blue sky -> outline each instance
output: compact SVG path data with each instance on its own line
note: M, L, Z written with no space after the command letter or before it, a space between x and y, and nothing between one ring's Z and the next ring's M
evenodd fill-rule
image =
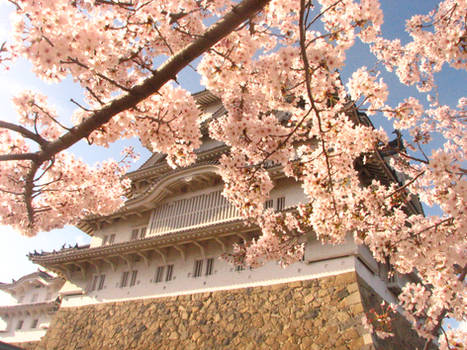
M38 268L30 263L25 255L35 249L47 251L58 249L64 244L84 244L89 242L89 237L74 227L68 227L64 229L46 233L42 233L32 238L22 237L10 228L0 226L0 282L9 282L12 278L16 279L27 273L34 271ZM71 97L80 101L81 91L69 78L59 85L46 84L35 78L28 63L21 60L9 71L0 70L0 105L2 109L1 120L15 121L15 115L10 100L12 95L24 89L30 89L40 91L49 96L49 102L55 105L60 115L69 116L76 107L69 101ZM414 14L421 13L425 14L435 7L439 1L429 0L382 0L382 6L385 18L385 23L383 27L383 35L390 39L398 37L404 42L408 40L408 36L404 32L405 20ZM465 82L467 77L466 73L447 68L437 76L437 82L440 88L441 103L455 105L459 97L466 94ZM134 169L143 162L149 156L149 152L141 148L135 140L115 143L109 150L94 146L90 149L84 142L75 145L72 150L90 164L110 157L119 158L120 150L128 144L133 144L142 155L141 159L134 165ZM357 43L353 49L348 52L348 61L342 73L344 83L353 72L362 65L373 66L374 61L367 47ZM402 86L398 83L393 75L385 74L384 78L387 84L391 87L390 104L396 104L408 95L418 96L416 89ZM9 25L8 17L13 7L4 0L0 0L0 43L8 39ZM181 85L193 92L203 89L196 74L189 69L178 77ZM6 298L0 294L0 305L5 302ZM383 123L383 127L390 128L390 125ZM378 120L374 120L376 125L380 124Z

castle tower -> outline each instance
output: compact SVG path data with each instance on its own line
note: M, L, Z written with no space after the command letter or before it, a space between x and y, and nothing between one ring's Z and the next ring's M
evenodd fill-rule
M81 223L80 228L92 236L90 245L67 248L58 252L29 255L32 261L60 274L67 280L60 292L62 304L48 332L36 349L298 349L412 349L421 344L400 317L394 323L394 339L380 341L364 329L361 316L384 301L393 302L408 276L397 276L388 281L386 268L375 262L365 246L358 246L350 239L338 246L322 246L311 233L303 238L306 244L304 260L283 268L272 261L257 269L246 269L233 266L220 257L231 250L234 243L250 240L258 235L258 228L244 225L234 207L221 195L222 183L217 166L218 160L228 147L205 136L195 165L173 171L168 165L163 155L155 154L137 170L127 175L133 182L133 190L124 207L114 214L104 217L91 217ZM285 177L280 168L272 165L269 170L275 181L275 187L266 206L279 211L291 210L306 199L299 183ZM207 90L194 95L206 118L222 115L225 111L219 100ZM365 177L377 177L387 182L397 180L380 154L365 165Z

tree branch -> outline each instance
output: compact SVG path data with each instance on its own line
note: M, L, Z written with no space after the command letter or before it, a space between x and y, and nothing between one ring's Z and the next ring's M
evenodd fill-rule
M438 333L442 326L442 322L446 316L450 309L444 308L443 307L443 311L441 313L437 318L437 324L431 332L432 336L437 336ZM466 264L462 270L462 271L458 277L458 281L463 282L464 282L466 276L467 270L467 266ZM424 346L423 350L428 350L430 346L432 343L432 339L428 339L430 340L427 340Z
M0 126L19 132L24 136L38 142L41 146L41 150L37 152L25 180L24 200L26 207L30 228L34 223L34 210L32 202L35 174L43 163L51 159L60 152L70 147L82 139L88 138L91 133L101 127L119 113L132 108L156 92L170 80L176 79L176 75L192 61L207 51L218 42L235 30L240 24L249 19L266 6L270 0L243 0L222 18L208 29L204 34L173 55L158 69L148 78L141 83L130 88L123 94L94 112L79 124L72 128L56 140L50 142L22 127L6 122L1 122Z
M17 132L21 134L25 137L34 141L38 143L39 145L44 146L49 142L43 138L39 135L34 133L27 129L21 126L11 123L3 121L0 120L0 128L3 128L11 130Z
M73 128L58 139L49 143L38 153L40 160L45 160L58 153L70 147L81 139L89 136L92 132L106 123L117 114L135 106L142 101L157 91L169 81L175 78L178 73L192 61L229 34L239 25L264 7L270 0L244 0L239 5L234 7L229 13L206 31L204 35L185 47L170 58L156 71L154 75L130 89L130 91L115 99L111 102L105 105L99 110L93 113L81 123Z
M39 158L38 157L36 153L22 153L18 154L10 154L0 155L0 161L20 160L30 160L35 161Z

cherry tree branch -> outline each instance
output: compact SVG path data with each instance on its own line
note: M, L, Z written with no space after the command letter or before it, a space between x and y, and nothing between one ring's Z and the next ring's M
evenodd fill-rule
M431 332L432 335L436 337L438 333L442 326L442 322L447 315L449 311L449 309L445 307L441 313L437 318L436 321L436 325L432 331ZM464 265L464 267L462 271L458 277L458 281L463 282L464 282L466 276L467 270L467 265ZM428 350L433 341L432 339L428 339L425 344L423 350Z
M270 0L244 0L229 11L226 15L213 25L201 36L173 55L146 80L130 88L126 88L124 93L92 113L79 124L75 126L54 141L46 141L41 137L20 126L1 121L0 126L20 133L25 137L33 140L40 144L41 149L33 155L21 156L27 159L32 159L32 163L25 179L23 196L28 215L29 225L34 226L34 210L32 202L35 175L43 163L51 159L60 152L70 147L82 139L88 138L91 133L105 124L118 114L134 107L139 103L155 93L170 80L176 79L176 75L192 61L207 51L218 42L234 31L237 27L260 11L268 4ZM4 155L0 160L8 160L13 157L19 158L19 155Z
M36 142L40 145L43 146L45 145L49 142L43 138L39 135L19 125L0 120L0 128L8 129L12 131L18 132L26 138L30 139Z
M36 153L20 153L18 154L10 154L0 155L0 161L23 160L29 160L36 161L38 158Z
M333 192L333 183L331 170L331 166L328 154L326 148L326 144L324 136L324 132L320 115L319 110L316 105L314 101L311 88L310 77L310 66L306 51L307 44L306 43L306 30L305 15L306 7L305 0L301 0L300 3L299 28L300 32L300 41L301 55L304 67L305 73L305 83L307 92L312 108L315 112L317 118L320 135L320 141L323 154L324 155L327 169L329 185L328 186L330 190L334 209L337 213L337 204L336 204ZM338 1L333 5L337 5Z

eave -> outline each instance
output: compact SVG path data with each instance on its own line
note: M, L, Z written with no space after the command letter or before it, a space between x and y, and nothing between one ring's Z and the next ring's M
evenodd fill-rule
M0 290L10 293L14 293L19 289L27 289L28 285L33 284L39 284L43 286L48 286L54 284L57 280L63 280L59 277L55 277L43 271L39 271L21 277L21 278L11 283L0 283Z
M168 172L172 172L175 170L169 166L166 162L162 162L149 167L143 168L130 172L125 175L127 177L132 181L136 181L144 179L148 179L163 175ZM220 155L224 153L230 147L223 145L202 153L197 154L197 163L189 167L183 168L184 169L195 167L198 163L206 161L212 159L218 159Z
M87 249L72 249L39 255L28 255L31 261L70 278L72 272L77 270L81 272L84 279L90 267L98 273L102 265L110 265L114 270L119 263L131 265L132 258L138 257L144 260L148 265L148 260L153 256L160 256L165 261L164 249L175 248L184 260L186 249L190 246L196 246L204 255L204 244L210 240L219 244L224 252L226 251L226 237L237 236L244 240L258 230L255 226L246 227L242 219L235 219L203 227L198 226L161 235L148 237L141 239Z
M53 301L37 303L25 304L12 305L6 306L0 306L0 314L6 314L10 315L17 314L22 314L27 313L32 314L37 313L43 311L56 311L61 303L57 300L53 300Z

